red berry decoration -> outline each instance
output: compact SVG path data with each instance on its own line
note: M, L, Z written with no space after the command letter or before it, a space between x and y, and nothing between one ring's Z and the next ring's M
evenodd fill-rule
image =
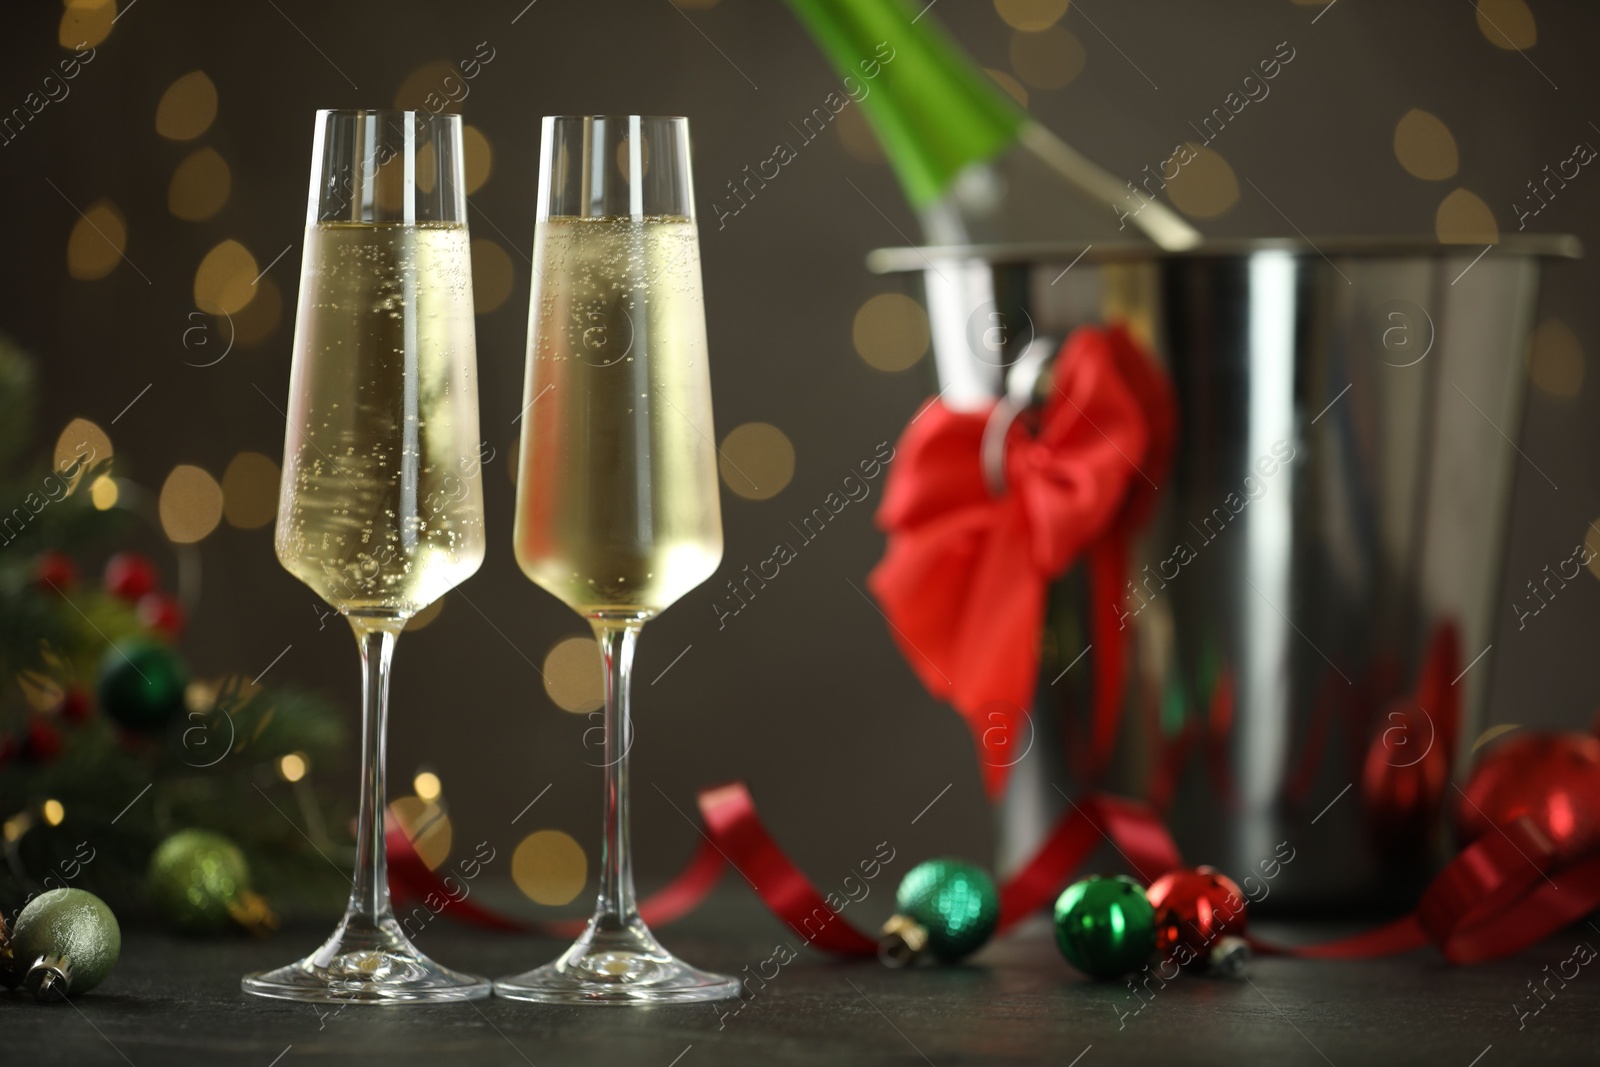
M1362 774L1362 793L1369 830L1375 843L1391 857L1420 856L1438 822L1448 778L1448 755L1433 718L1421 709L1403 702L1391 707L1369 747Z
M59 551L45 551L38 555L35 562L35 571L36 583L41 590L65 592L76 586L79 576L78 567L71 557Z
M1210 865L1196 868L1174 870L1157 879L1146 891L1147 898L1155 910L1157 951L1164 959L1173 959L1186 969L1203 970L1208 967L1212 954L1223 938L1243 936L1246 926L1246 900L1236 883Z
M1600 738L1580 733L1528 733L1500 744L1482 757L1456 805L1457 828L1465 844L1520 817L1527 817L1548 837L1562 860L1572 860L1600 842Z
M115 555L107 562L104 572L104 584L107 592L133 604L156 588L157 572L152 562L142 554L131 552L122 552Z
M86 691L79 687L72 687L65 693L55 712L65 721L75 725L81 724L89 720L93 713L92 703Z
M137 620L147 629L174 639L182 635L186 625L186 614L176 598L161 592L149 592L139 599L136 608Z
M25 761L34 764L45 764L54 761L60 754L62 746L61 735L54 725L44 718L36 715L29 720L22 746L22 754Z

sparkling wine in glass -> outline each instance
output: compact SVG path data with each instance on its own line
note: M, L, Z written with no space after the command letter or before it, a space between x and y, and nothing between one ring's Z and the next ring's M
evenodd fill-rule
M634 644L644 623L712 575L721 560L722 539L697 235L693 204L687 119L667 117L545 117L543 128L515 534L515 555L527 576L589 621L599 643L605 675L605 813L602 870L596 910L584 933L557 961L494 984L496 996L555 1003L648 1003L712 1000L737 995L738 982L685 965L660 946L637 913L630 857L627 761L632 742L629 683Z
M321 111L317 115L275 546L281 564L347 618L360 648L363 676L361 783L355 875L346 915L327 943L303 960L241 980L245 992L284 999L340 1003L459 1000L488 996L488 981L441 967L411 945L391 910L385 853L385 742L389 669L396 638L410 617L478 570L485 548L480 476L473 306L459 116L395 111Z

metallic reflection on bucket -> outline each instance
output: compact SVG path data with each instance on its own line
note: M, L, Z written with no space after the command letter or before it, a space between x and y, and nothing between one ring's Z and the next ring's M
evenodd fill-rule
M1262 884L1264 910L1406 902L1443 852L1438 800L1480 725L1489 683L1501 566L1514 478L1543 476L1516 450L1526 381L1523 356L1536 300L1540 258L1578 256L1575 238L1518 236L1486 249L1389 240L1215 242L1178 255L1100 246L888 249L868 257L873 271L922 276L943 402L960 409L982 408L1006 393L1012 366L1028 368L1042 343L1053 352L1076 326L1120 321L1164 364L1179 397L1179 440L1157 517L1133 549L1123 607L1133 650L1116 757L1103 785L1161 805L1187 858ZM1061 737L1084 737L1093 658L1076 663L1088 643L1086 583L1074 572L1057 583L1028 755L1018 761L1001 811L1000 867L1015 865L1038 841L1067 796L1084 787ZM1294 848L1293 864L1272 862L1282 842Z

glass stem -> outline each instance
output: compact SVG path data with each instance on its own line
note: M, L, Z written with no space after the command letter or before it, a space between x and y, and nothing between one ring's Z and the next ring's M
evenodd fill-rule
M350 619L361 652L363 701L360 798L357 828L357 861L346 919L359 917L372 925L392 918L385 844L387 707L390 667L399 629L371 619Z
M602 658L605 681L604 731L605 784L604 841L598 898L593 924L601 932L622 930L638 919L631 862L628 787L628 758L632 743L630 701L632 660L641 620L591 619Z

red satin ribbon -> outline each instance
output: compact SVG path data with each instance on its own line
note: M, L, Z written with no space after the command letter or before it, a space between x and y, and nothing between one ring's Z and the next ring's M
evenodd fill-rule
M1466 964L1502 958L1532 945L1600 906L1600 853L1560 867L1555 848L1528 819L1519 819L1480 839L1453 859L1427 888L1417 911L1375 930L1317 945L1286 946L1252 938L1254 948L1265 954L1328 959L1374 958L1409 951L1432 942L1451 963ZM877 941L851 925L825 899L779 847L759 819L752 796L742 783L731 783L699 794L705 840L679 878L641 904L640 912L650 925L663 925L699 906L717 883L725 860L734 867L781 920L806 942L841 956L873 955ZM1000 888L1000 930L1005 930L1048 905L1102 842L1111 842L1145 883L1185 863L1166 828L1151 808L1138 802L1104 794L1090 794L1074 802L1037 853ZM402 831L392 827L388 835L391 887L401 911L406 899L451 896L444 882L419 859ZM527 923L497 915L462 898L438 908L477 925L561 937L574 937L582 922Z
M1096 772L1110 755L1123 700L1126 629L1121 610L1127 539L1154 507L1154 487L1165 472L1175 430L1175 405L1164 374L1119 326L1105 331L1082 327L1070 336L1051 370L1050 389L1033 435L1018 420L1009 427L1005 445L1003 494L992 495L981 463L981 442L992 411L954 412L935 399L911 422L901 439L876 520L889 536L884 557L868 579L903 654L927 689L962 712L980 745L999 715L1006 739L1016 738L1035 693L1047 587L1085 553L1091 553L1092 630L1096 661L1091 748ZM1010 769L1001 761L984 761L985 784L991 796L999 795Z

